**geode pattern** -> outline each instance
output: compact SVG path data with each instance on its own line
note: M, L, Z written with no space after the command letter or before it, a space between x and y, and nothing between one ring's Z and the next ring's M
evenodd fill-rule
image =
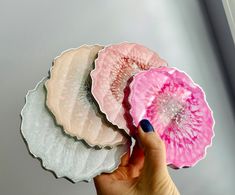
M28 92L26 99L26 103L22 111L22 121L21 130L24 137L28 144L30 152L36 157L42 159L43 166L47 169L52 170L59 177L66 177L70 179L74 182L81 181L90 181L95 176L103 172L111 172L116 169L120 162L120 158L127 152L129 145L126 143L125 145L115 146L111 149L97 149L93 147L90 147L82 141L77 140L64 134L64 133L60 126L56 125L53 117L45 106L46 92L43 85L46 79L43 79L34 90Z
M50 72L50 78L45 84L47 91L47 98L46 102L48 107L55 117L58 124L63 126L64 131L70 135L75 136L79 139L84 139L89 145L94 146L96 145L100 147L110 146L111 147L120 144L124 144L127 140L116 127L104 121L106 120L99 112L97 106L90 92L91 85L90 72L93 68L93 63L97 55L98 51L104 47L97 45L84 45L76 49L71 49L64 52L54 60L52 68Z
M140 120L147 119L152 123L156 131L164 142L166 147L166 163L174 168L190 167L206 156L206 148L212 144L214 121L212 112L207 103L203 90L191 80L189 76L175 68L166 67L167 63L154 52L140 44L123 42L119 44L111 45L105 47L98 45L83 45L79 48L67 50L54 60L50 73L50 77L40 81L34 90L29 91L26 97L26 103L21 113L22 118L21 131L31 153L36 157L40 158L44 167L54 172L57 177L66 177L74 182L81 181L89 181L97 175L114 171L120 163L121 157L130 150L130 136L136 136L136 130Z
M120 128L125 130L128 134L130 133L125 119L124 117L125 111L122 104L124 99L124 90L127 84L127 81L134 75L140 71L149 69L151 67L156 67L165 66L166 62L157 55L156 53L141 45L133 43L120 43L122 44L112 45L104 48L103 50L99 51L98 57L95 61L95 69L91 72L92 84L91 92L98 103L101 111L106 114L107 119L112 123L116 125Z
M211 109L209 107L206 101L204 93L201 88L192 81L185 73L181 72L174 68L161 67L163 68L152 68L147 71L141 72L134 76L130 86L129 102L131 107L130 114L133 118L134 125L138 125L139 121L143 119L148 119L153 125L155 129L165 143L167 154L167 163L177 168L194 166L193 165L205 156L207 147L211 144L214 135L213 128L214 122Z

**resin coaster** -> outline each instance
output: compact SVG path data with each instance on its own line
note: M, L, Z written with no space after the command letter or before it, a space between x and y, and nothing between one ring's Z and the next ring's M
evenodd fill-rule
M159 57L156 53L138 44L132 43L120 43L122 44L112 45L106 47L98 53L98 57L95 61L95 69L91 71L92 85L91 91L94 97L97 101L99 105L100 109L106 116L108 120L112 123L116 125L120 128L125 130L128 134L130 133L126 123L127 123L124 117L125 111L122 104L124 97L124 90L130 77L134 75L141 70L146 70L152 67L158 67L166 65L166 62Z
M57 126L53 117L45 105L46 91L44 88L44 83L47 79L43 79L34 90L29 91L26 97L26 103L21 113L22 118L21 131L23 136L27 142L30 152L36 157L40 158L44 167L49 170L53 171L57 177L66 177L74 182L83 181L89 181L94 177L103 172L111 172L115 170L120 163L120 159L128 150L129 146L128 142L124 145L116 146L111 149L97 149L93 147L89 147L85 142L77 140L64 133L61 127Z
M174 68L161 67L163 68L152 68L147 71L141 72L134 76L129 88L130 88L129 101L131 108L130 113L133 118L134 125L138 125L139 121L143 119L148 119L165 143L167 155L167 164L177 168L193 166L206 155L206 148L211 145L214 134L213 129L214 121L211 110L206 102L205 95L202 89L192 81L190 77Z
M55 117L58 124L62 126L66 133L72 136L76 136L79 139L83 139L91 146L96 146L103 147L107 146L111 147L119 144L123 144L128 140L120 132L118 128L109 123L102 114L98 110L96 103L90 92L91 84L90 72L93 68L93 63L99 50L104 47L97 45L84 45L76 49L71 49L64 52L54 60L53 66L50 72L50 78L45 84L47 91L47 100L46 102L48 107Z

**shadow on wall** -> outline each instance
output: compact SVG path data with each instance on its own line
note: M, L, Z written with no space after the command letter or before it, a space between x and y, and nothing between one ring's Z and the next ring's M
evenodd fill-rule
M204 16L204 18L208 18L207 24L213 29L210 33L212 34L211 38L213 39L216 44L215 46L218 58L220 62L220 67L219 67L226 85L226 90L228 94L230 101L231 104L233 108L234 117L235 119L235 65L235 47L231 32L229 26L226 16L222 1L206 0L200 0L201 9Z

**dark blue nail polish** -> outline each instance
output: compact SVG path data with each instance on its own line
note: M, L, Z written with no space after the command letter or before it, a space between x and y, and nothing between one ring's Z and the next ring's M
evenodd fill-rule
M139 124L143 130L143 131L147 133L148 132L153 132L154 130L153 126L151 124L147 119L144 119L140 121Z

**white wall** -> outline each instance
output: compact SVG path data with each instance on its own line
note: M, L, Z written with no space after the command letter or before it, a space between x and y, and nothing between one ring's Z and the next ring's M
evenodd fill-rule
M185 71L205 90L209 104L213 110L216 123L215 130L215 136L212 147L208 149L208 154L206 158L197 164L194 168L178 170L170 170L172 176L182 194L192 195L203 194L209 195L234 194L235 168L234 163L235 159L234 152L235 125L234 117L219 67L221 62L213 36L204 17L206 16L199 2L194 0L147 0L143 1L137 0L123 0L115 1L107 0L99 1L79 0L61 1L55 0L45 1L26 0L16 1L10 0L6 1L0 0L0 125L0 195L35 195L48 194L52 195L67 194L95 194L93 183L87 184L83 183L73 184L64 179L57 179L49 172L42 169L38 160L32 158L27 151L19 131L20 121L19 113L24 103L24 97L28 89L32 89L39 80L46 75L52 60L56 56L62 51L71 47L76 47L84 43L90 44L94 43L107 44L121 42L125 40L143 44L156 51L172 65Z

